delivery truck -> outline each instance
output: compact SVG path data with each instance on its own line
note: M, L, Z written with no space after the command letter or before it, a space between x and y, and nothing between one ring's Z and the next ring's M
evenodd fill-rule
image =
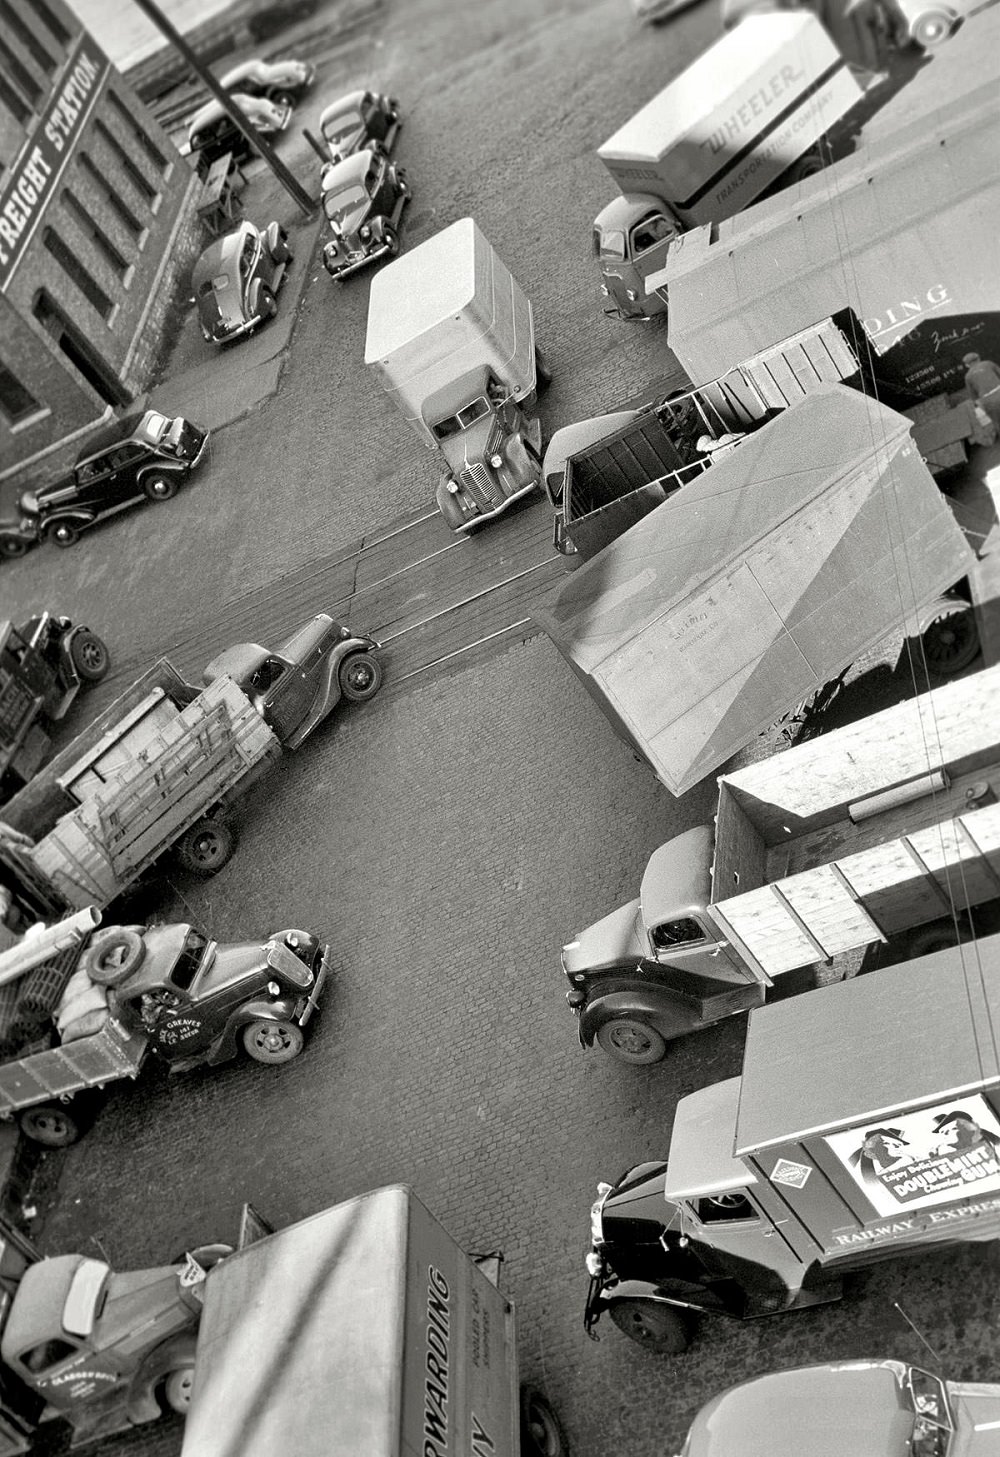
M668 343L695 386L716 379L750 356L829 316L839 323L885 399L903 405L963 389L963 355L970 350L994 360L1000 352L1000 316L993 252L1000 223L1000 183L994 163L1000 144L1000 120L992 82L955 96L919 120L871 142L796 189L756 203L738 216L688 232L670 245L665 266L647 280L670 303Z
M858 392L835 385L810 395L770 421L680 488L566 579L534 615L619 734L675 796L684 792L892 632L924 636L935 671L958 669L977 649L969 601L948 595L969 571L975 555L914 446L908 420Z
M801 10L749 15L736 30L719 39L597 149L598 155L622 193L594 219L594 251L600 271L604 312L625 319L647 318L666 310L665 299L647 292L646 279L662 267L671 240L684 230L731 217L781 179L788 182L823 165L816 145L856 104L863 95L847 64L814 14Z
M450 529L461 534L494 517L539 485L542 425L531 413L539 391L549 382L549 370L535 340L531 303L473 219L463 218L390 263L371 281L365 359L405 420L428 448L440 452L445 464L436 492L436 503Z
M159 660L5 806L0 832L0 869L8 881L55 910L105 907L171 850L185 870L212 875L228 861L235 847L235 836L225 812L273 765L284 749L296 749L341 699L364 702L377 691L383 678L375 641L319 614L275 651L250 642L224 650L205 668L203 690L190 685L166 659Z
M751 1013L741 1076L698 1090L679 1101L666 1161L643 1163L613 1184L601 1183L591 1213L590 1285L584 1319L590 1332L603 1315L648 1350L678 1352L688 1344L691 1316L727 1315L742 1320L794 1311L840 1298L844 1276L882 1260L964 1242L996 1241L1000 1235L1000 937L992 935Z
M580 1039L627 1063L652 1063L663 1057L668 1041L764 1002L767 989L794 970L823 963L836 966L841 954L894 940L921 927L920 942L953 938L973 907L1000 896L1000 739L996 724L1000 668L993 666L720 777L714 825L692 828L655 849L643 875L639 896L582 932L561 951L569 1005L579 1019Z
M519 1387L515 1311L475 1258L466 1254L408 1187L390 1186L353 1198L284 1229L255 1239L211 1270L198 1340L193 1391L181 1457L277 1457L417 1457L565 1457L567 1448L557 1416L539 1390Z

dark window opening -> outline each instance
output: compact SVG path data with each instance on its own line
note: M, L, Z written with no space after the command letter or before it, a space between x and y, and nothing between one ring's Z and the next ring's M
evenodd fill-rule
M41 289L36 298L33 311L34 316L85 381L105 402L114 406L127 405L132 398L111 368L102 360L81 330L66 316L55 302L45 291Z
M21 17L6 0L0 0L0 18L11 34L15 36L25 50L31 54L35 62L43 72L50 74L56 69L56 59L47 51L33 31L25 24Z
M31 115L31 110L25 103L20 96L12 87L8 85L4 77L0 74L0 101L4 106L15 118L18 122L25 123Z
M9 424L14 425L36 413L40 408L39 403L30 392L8 369L0 364L0 410Z
M105 176L101 173L87 153L81 152L79 156L80 166L98 185L111 206L127 229L137 237L143 233L143 225L122 198L112 187Z
M63 199L68 211L72 213L84 233L93 241L108 263L120 278L124 276L129 266L124 256L91 216L75 194L66 188L63 194Z
M7 74L8 80L15 84L27 99L32 109L36 109L43 94L43 88L27 68L9 48L5 41L0 40L0 59Z
M156 168L160 171L165 171L168 165L167 159L150 136L138 122L115 92L111 90L106 93L109 100L121 117L125 125Z
M64 46L68 46L72 39L72 35L60 18L54 13L44 0L32 0L33 8L46 27Z
M170 981L179 989L188 991L202 963L209 938L195 930L191 930L186 937L182 951L170 974Z
M633 254L642 253L656 244L672 237L677 230L663 215L655 215L645 219L633 230L632 239Z
M25 1352L22 1358L24 1366L34 1374L39 1374L76 1353L77 1347L63 1340L54 1338Z
M43 230L42 240L45 247L59 264L76 287L88 300L105 321L110 317L113 307L112 301L59 235L50 227Z
M668 949L681 945L691 944L705 939L704 930L694 918L684 918L662 923L651 928L650 934L653 946L658 949Z
M753 1221L759 1218L756 1209L747 1197L740 1191L733 1191L711 1196L703 1197L692 1202L699 1220L704 1224Z
M143 174L122 145L102 121L98 120L95 124L95 130L104 140L117 157L125 171L149 203L157 196L157 190Z

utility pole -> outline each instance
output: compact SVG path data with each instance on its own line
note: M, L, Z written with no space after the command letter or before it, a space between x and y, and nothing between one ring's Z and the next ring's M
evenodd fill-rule
M200 60L196 53L152 0L133 0L137 6L164 35L221 104L240 132L262 158L304 214L311 218L317 210L317 204L246 117Z

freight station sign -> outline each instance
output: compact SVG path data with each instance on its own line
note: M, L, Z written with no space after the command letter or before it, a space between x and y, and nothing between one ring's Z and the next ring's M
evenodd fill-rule
M110 64L89 37L84 37L71 58L44 113L39 120L0 191L0 292L5 291L51 197L109 71Z

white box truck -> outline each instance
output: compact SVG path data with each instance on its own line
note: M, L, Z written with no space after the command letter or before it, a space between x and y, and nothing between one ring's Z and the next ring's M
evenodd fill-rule
M530 413L538 392L550 380L545 362L536 346L531 305L523 291L472 218L461 219L384 268L371 282L365 358L405 419L428 447L442 452L446 466L437 486L436 502L450 529L462 533L500 513L540 481L541 425Z
M598 156L623 192L595 218L594 245L600 268L605 312L624 318L648 317L666 309L663 298L646 294L644 279L663 265L669 241L684 229L732 217L784 175L792 177L821 166L815 146L863 95L843 58L814 14L797 11L752 15L714 44L598 148Z

